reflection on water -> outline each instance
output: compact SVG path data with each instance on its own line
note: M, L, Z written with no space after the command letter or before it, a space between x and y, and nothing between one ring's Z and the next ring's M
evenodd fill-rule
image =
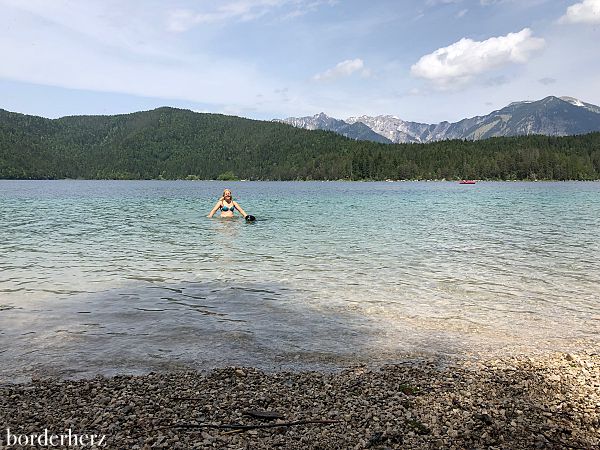
M240 202L258 221L207 219L206 215L225 185L217 182L14 182L0 181L0 351L6 363L0 369L0 378L8 381L36 374L85 375L182 367L204 368L234 364L276 368L333 368L357 361L378 363L418 354L462 356L569 349L583 341L597 344L600 327L600 183L482 183L472 186L443 183L229 183Z

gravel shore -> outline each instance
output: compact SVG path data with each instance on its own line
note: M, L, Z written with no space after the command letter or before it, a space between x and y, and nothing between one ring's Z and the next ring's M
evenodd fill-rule
M535 448L599 448L600 441L600 354L587 352L575 354L559 354L531 357L514 357L474 362L464 361L442 366L433 360L378 368L356 367L337 373L289 372L266 373L250 368L224 368L205 373L180 372L79 380L40 379L26 384L0 386L0 448L21 448L17 446L6 447L6 428L15 435L47 432L57 434L68 432L106 435L106 449L152 449L227 448L232 449L283 448L287 449L484 448L530 449Z

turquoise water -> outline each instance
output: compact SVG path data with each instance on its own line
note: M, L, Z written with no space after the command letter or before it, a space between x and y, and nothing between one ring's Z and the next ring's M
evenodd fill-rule
M0 379L11 380L45 374L72 376L178 368L205 368L237 364L266 368L338 368L358 361L370 363L392 362L420 355L459 357L566 350L600 341L600 183L510 183L392 182L386 183L302 182L90 181L0 181L0 354L5 362L0 369ZM224 188L229 186L240 204L259 219L254 223L205 217Z

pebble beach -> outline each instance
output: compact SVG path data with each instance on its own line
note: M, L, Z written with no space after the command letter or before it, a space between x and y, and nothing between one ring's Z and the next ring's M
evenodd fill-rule
M232 367L203 372L171 372L132 376L127 375L76 380L45 378L22 384L8 384L0 387L0 423L13 434L30 435L45 431L57 434L67 432L104 435L103 448L151 449L155 448L300 449L490 448L505 449L559 448L590 449L600 446L600 354L591 351L576 353L562 353L472 361L441 362L434 359L379 367L356 366L337 372L264 372L253 368ZM0 448L34 448L30 446L6 446L6 430L1 430Z

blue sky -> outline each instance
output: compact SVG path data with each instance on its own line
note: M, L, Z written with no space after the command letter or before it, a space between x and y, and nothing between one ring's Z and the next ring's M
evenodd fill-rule
M342 119L350 116L390 114L407 120L431 123L489 113L514 101L539 99L548 95L571 96L600 106L600 0L425 0L419 1L345 0L0 0L0 108L48 117L81 114L113 114L170 106L263 119L311 115L320 112Z

